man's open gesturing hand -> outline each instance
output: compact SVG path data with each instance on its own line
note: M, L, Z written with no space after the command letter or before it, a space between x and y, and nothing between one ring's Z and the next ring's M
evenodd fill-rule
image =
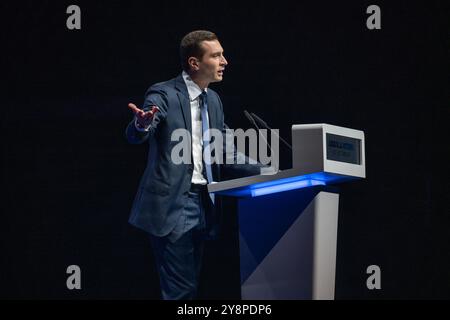
M136 116L138 126L142 128L147 128L150 124L152 121L154 116L159 110L160 109L156 106L152 106L152 109L149 111L145 111L141 109L140 109L135 105L133 103L129 103L128 106Z

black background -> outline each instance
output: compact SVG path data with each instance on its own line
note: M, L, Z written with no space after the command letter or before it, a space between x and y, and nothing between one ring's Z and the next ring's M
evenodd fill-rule
M147 236L127 223L129 211L146 163L147 145L127 145L123 132L132 116L126 103L142 104L144 92L151 84L175 77L180 72L178 48L182 36L193 29L209 29L218 35L229 63L222 82L211 86L220 94L225 107L226 122L233 128L250 128L242 113L244 109L257 113L289 141L291 124L326 123L363 130L366 138L367 179L341 185L336 287L336 299L387 299L450 298L450 224L448 166L445 156L448 148L449 50L448 8L441 2L390 1L318 2L194 2L76 1L22 1L13 5L2 3L3 73L1 120L2 138L2 200L0 272L0 298L86 298L159 298L159 285ZM239 276L236 217L229 213L226 220L224 238L207 246L201 298L239 298ZM82 268L82 291L66 289L66 267L73 264ZM81 7L81 30L71 31L66 28L66 9L72 3ZM382 30L368 30L366 8L372 4L380 5ZM381 267L381 290L368 290L366 268L373 263ZM282 168L290 167L290 155L281 146ZM232 212L233 202L228 202L228 212Z

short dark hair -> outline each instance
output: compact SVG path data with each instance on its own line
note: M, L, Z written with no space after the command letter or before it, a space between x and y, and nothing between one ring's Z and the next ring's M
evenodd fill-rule
M182 38L180 45L180 56L182 69L187 72L188 72L190 68L188 62L189 57L195 57L201 59L204 53L204 51L200 44L203 41L209 41L218 40L217 36L212 32L204 30L197 30L189 33Z

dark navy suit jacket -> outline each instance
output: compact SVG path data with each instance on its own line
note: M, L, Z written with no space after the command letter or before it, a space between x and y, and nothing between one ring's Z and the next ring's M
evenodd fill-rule
M156 236L165 236L173 230L186 202L191 184L193 170L192 155L190 164L176 164L171 161L172 148L180 142L171 140L172 131L183 128L192 133L190 102L188 91L181 74L174 79L151 86L146 93L143 109L147 111L154 105L159 106L160 112L157 112L148 132L141 132L135 129L134 118L126 128L126 136L129 143L137 144L149 141L149 150L147 166L140 182L139 188L134 201L129 221L131 224ZM231 177L255 175L260 174L260 164L256 165L243 164L225 165L212 164L214 181L219 181ZM224 122L224 116L222 102L216 92L208 87L207 94L207 100L209 119L209 127L217 129L223 132L228 128ZM219 210L213 210L209 222L215 224L219 222ZM243 156L234 149L234 158ZM215 202L217 209L219 200ZM214 230L218 229L213 225Z

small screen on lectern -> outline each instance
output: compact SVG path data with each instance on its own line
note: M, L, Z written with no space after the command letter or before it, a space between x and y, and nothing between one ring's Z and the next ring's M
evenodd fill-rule
M327 159L337 161L354 164L361 165L361 140L349 137L327 133L326 132Z

